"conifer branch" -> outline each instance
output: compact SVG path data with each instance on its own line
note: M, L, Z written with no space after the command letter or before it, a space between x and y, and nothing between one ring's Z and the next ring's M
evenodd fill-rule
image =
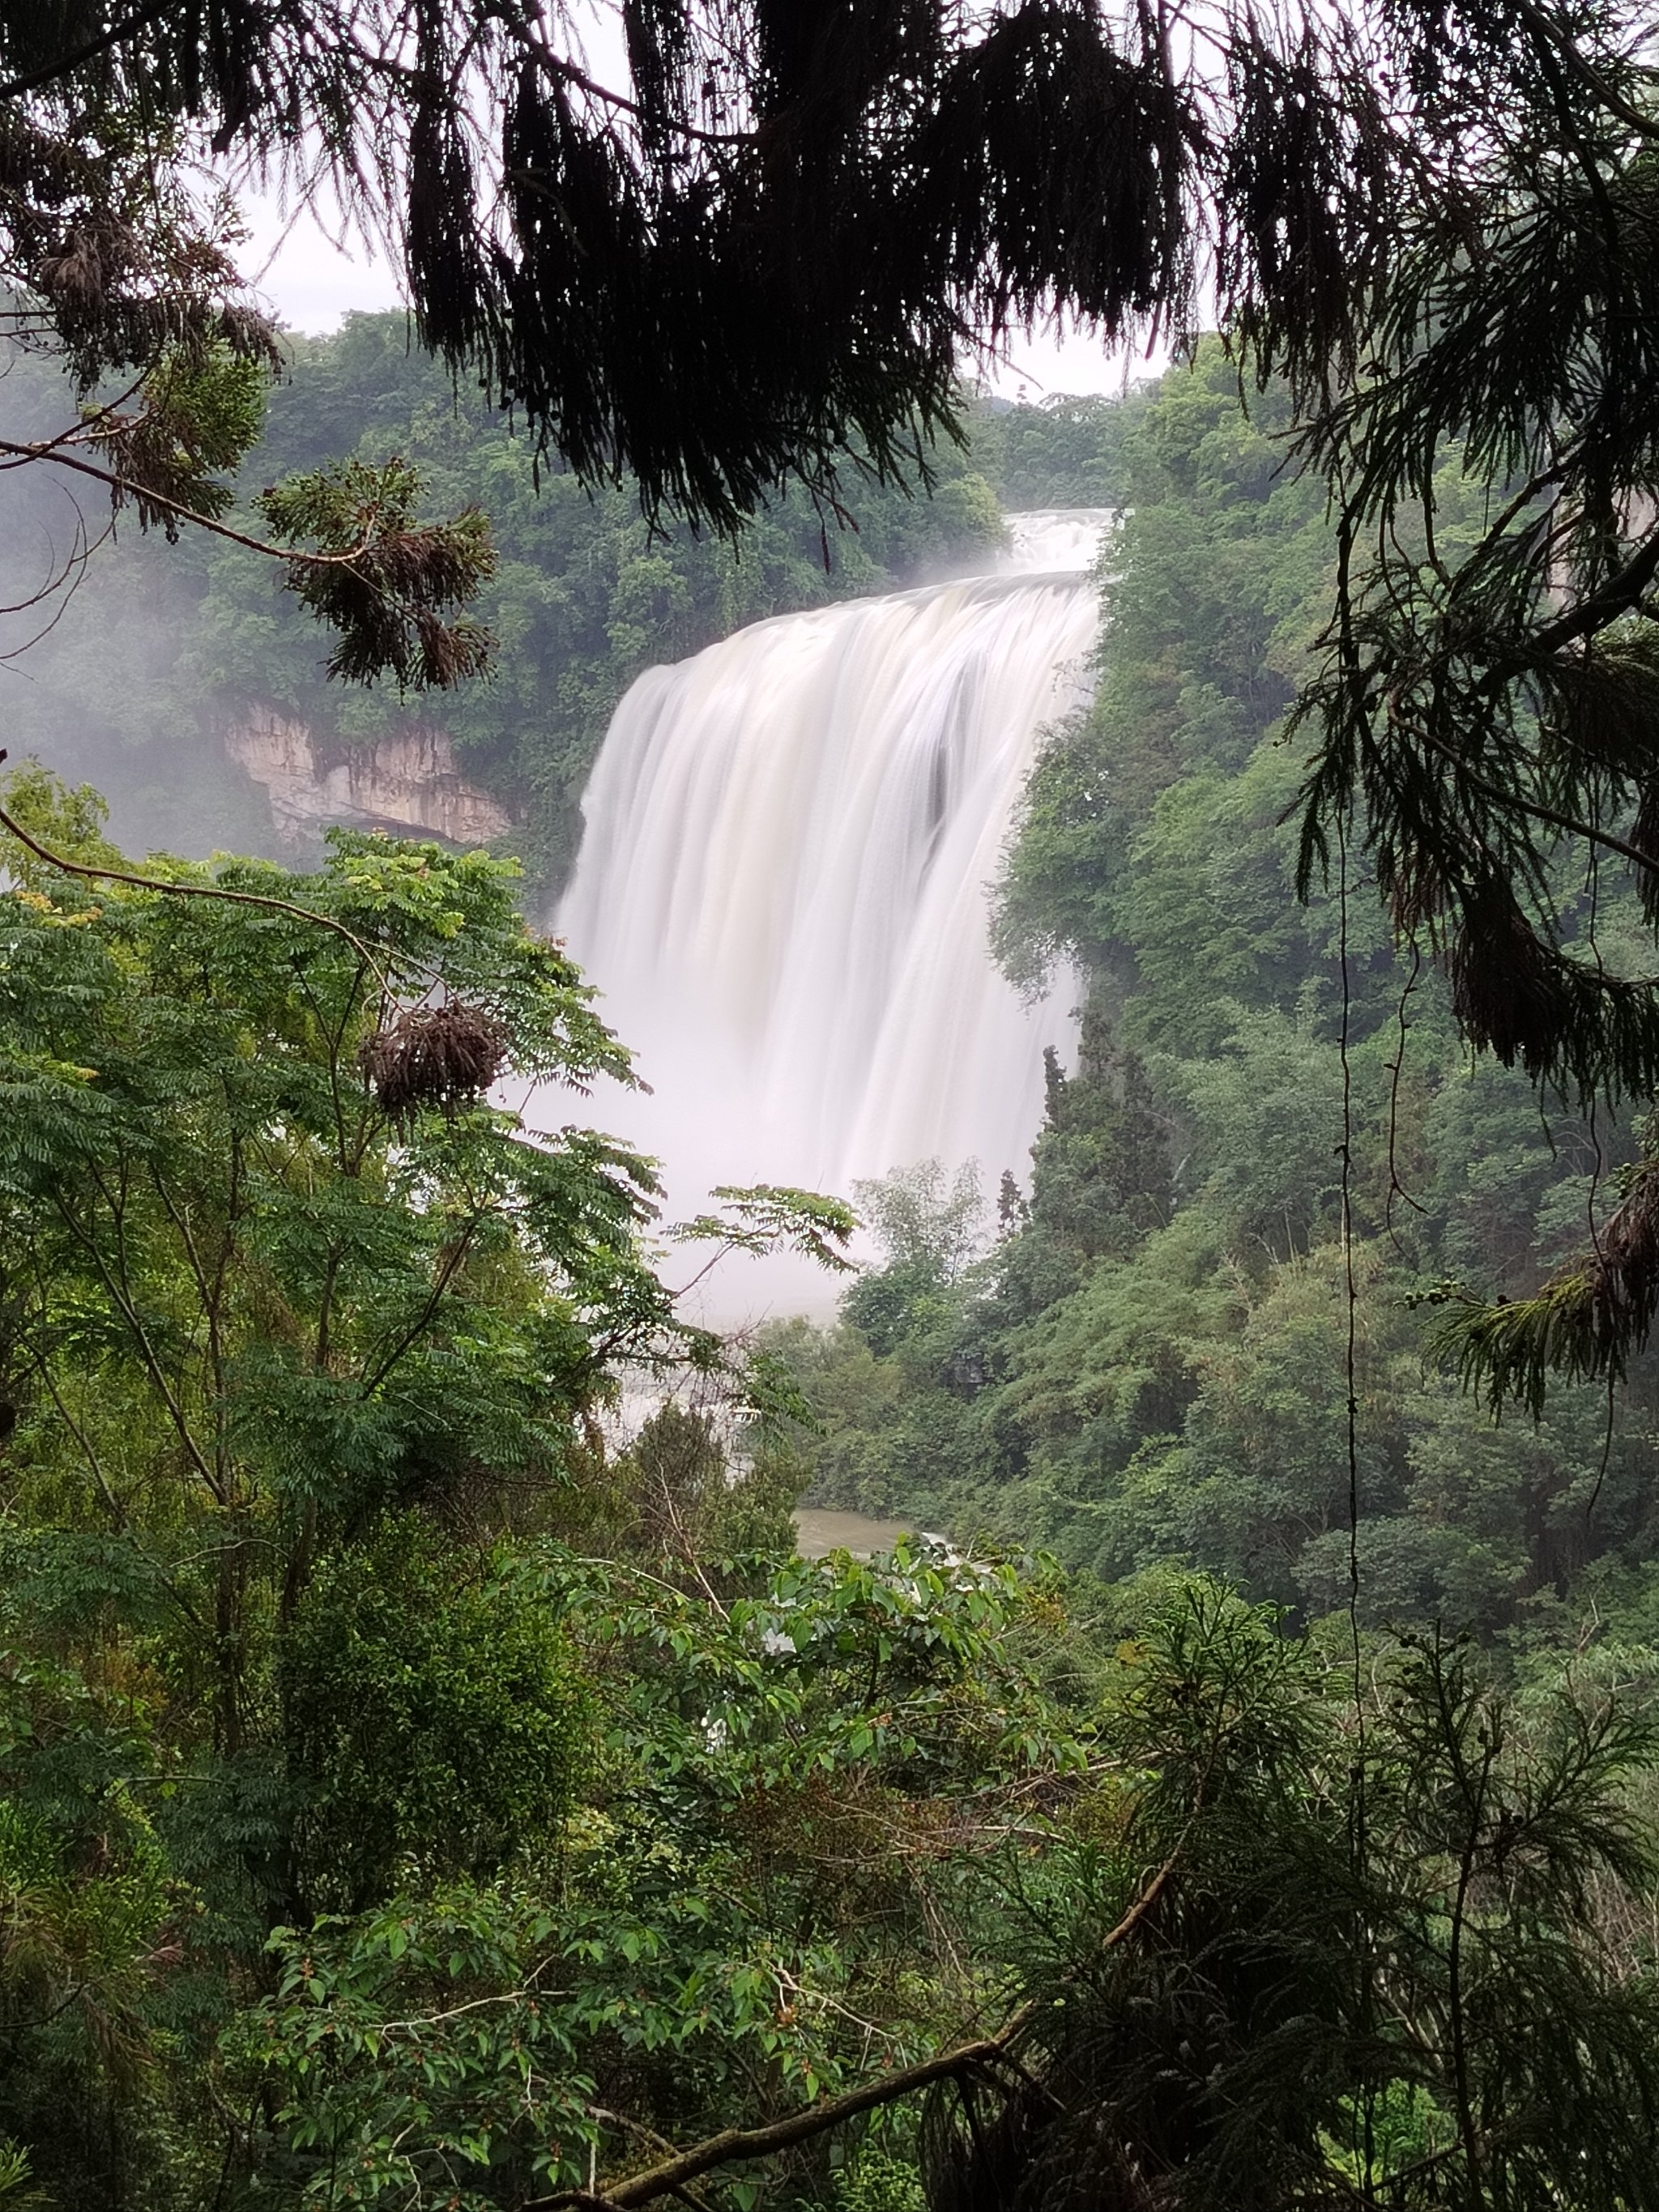
M155 24L173 12L174 0L150 0L150 3L106 27L102 33L38 69L0 84L0 100L8 100L46 87L120 44L125 39Z
M166 512L176 520L205 531L240 548L286 564L296 563L307 568L351 568L371 549L368 538L343 551L330 553L282 547L249 535L161 491L134 482L131 478L64 449L66 433L52 441L27 441L0 438L0 454L11 457L1 467L48 461L98 482L125 500L129 498Z

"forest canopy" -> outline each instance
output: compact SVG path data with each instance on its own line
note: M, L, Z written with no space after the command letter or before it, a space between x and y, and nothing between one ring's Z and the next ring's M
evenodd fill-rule
M320 622L333 677L445 695L544 653L569 691L510 762L511 688L456 711L543 803L543 854L556 852L599 701L641 652L805 591L804 555L859 509L871 538L827 592L996 531L995 509L960 458L963 356L1060 311L1111 339L1171 331L1184 365L1073 459L1119 519L1096 700L1041 759L1000 894L1000 957L1028 981L1071 960L1089 989L1077 1068L1053 1064L1029 1198L1012 1176L982 1252L968 1181L921 1164L865 1196L889 1255L851 1285L839 1328L731 1347L682 1317L670 1266L687 1235L842 1258L848 1209L796 1190L728 1192L725 1221L664 1224L652 1164L585 1123L534 1128L514 1099L629 1071L569 961L525 925L509 860L339 832L313 865L123 858L92 794L24 767L0 804L0 2192L21 2206L610 2212L674 2197L723 2212L1645 2212L1658 2203L1650 1327L1659 1303L1653 736L1658 526L1650 26L1638 10L1520 0L1280 15L897 0L627 0L618 82L591 72L556 9L281 0L106 12L74 1L0 14L0 224L13 349L52 368L45 413L0 441L24 494L59 471L96 487L111 523L189 540L205 688L255 664L306 696L289 638L249 629L251 562ZM337 195L400 256L427 363L363 325L297 365L335 411L285 409L278 337L236 273L237 223L203 157ZM808 1482L823 1499L936 1511L956 1540L805 1561L789 1512ZM97 524L19 594L52 614L88 567ZM1031 484L1030 423L984 426L988 474ZM653 533L673 517L753 548L750 569ZM238 488L266 423L276 482ZM550 512L573 562L527 554Z
M1469 1052L1445 981L1390 939L1356 856L1345 922L1338 887L1296 902L1297 754L1284 727L1325 617L1338 547L1316 484L1280 465L1291 408L1283 391L1261 396L1243 422L1231 366L1213 343L1125 410L1126 511L1109 547L1094 702L1040 757L1000 887L996 935L1004 964L1029 986L1057 969L1087 979L1077 1064L1050 1066L1045 1121L1030 1163L985 1161L963 1187L954 1162L861 1195L886 1257L842 1299L841 1328L778 1334L822 1425L792 1446L815 1502L1042 1546L1109 1582L1178 1567L1209 1569L1309 1622L1333 1619L1350 1603L1352 1533L1365 1622L1436 1620L1520 1651L1594 1610L1645 1639L1651 1607L1653 1355L1633 1353L1623 1382L1556 1381L1536 1422L1515 1403L1497 1425L1437 1344L1449 1322L1528 1311L1547 1285L1571 1282L1643 1172L1644 1115L1540 1109L1524 1073ZM1635 891L1563 884L1561 926L1619 972L1643 972L1650 942ZM1350 1286L1354 1293L1358 1481L1351 1496L1346 1376ZM1478 486L1446 483L1445 506L1479 504Z
M245 546L198 532L173 547L130 531L99 550L85 587L54 610L51 633L29 646L10 692L8 742L104 789L124 837L186 851L276 849L269 808L227 752L227 738L262 717L305 726L325 762L348 758L389 734L441 728L461 773L504 812L538 892L556 890L574 857L579 795L617 699L645 665L683 657L749 621L983 561L1000 539L1002 445L1018 436L1020 481L1043 503L1091 503L1112 471L1097 420L1106 403L1089 403L1066 428L1045 408L975 411L971 450L942 456L927 499L865 484L845 526L829 531L799 497L756 516L737 547L675 527L653 537L628 489L590 491L568 471L543 473L510 422L479 404L457 409L443 369L412 347L404 316L353 315L329 338L284 338L284 377L266 393L260 435L237 471L228 520L255 532L260 489L344 460L371 474L394 460L420 477L430 508L486 515L495 564L470 605L494 645L490 670L441 694L341 683L327 673L325 638L293 595L273 592L269 561ZM29 471L0 480L4 600L24 602L39 579L40 544L65 541L76 512L60 485ZM15 361L0 392L0 420L33 440L54 434L68 406L64 376L52 361ZM42 624L35 611L4 621L5 647L22 647Z
M9 847L0 1061L6 1440L0 1689L0 2179L21 2203L268 2208L451 2204L461 2212L663 2202L684 2186L730 2211L914 2212L921 2201L1079 2208L1116 2197L1191 2204L1560 2203L1591 2212L1653 2203L1652 1735L1632 1691L1654 1674L1647 1646L1538 1653L1517 1685L1436 1637L1376 1639L1358 1695L1349 1662L1200 1576L1068 1588L1050 1564L907 1542L878 1561L796 1557L778 1450L805 1410L775 1353L744 1364L679 1320L653 1265L647 1165L581 1126L538 1136L469 1079L414 1080L409 982L490 1011L495 1068L574 1084L622 1058L566 961L523 930L501 862L340 835L319 872L160 863L124 884L92 800L31 775L7 785L7 810L70 868ZM847 1222L782 1192L753 1194L729 1233L839 1237ZM642 1363L679 1389L621 1449L605 1419Z
M1345 950L1335 902L1294 902L1296 757L1281 738L1337 554L1317 485L1282 466L1291 400L1277 390L1241 421L1234 368L1216 346L1112 415L1095 456L1123 488L1095 704L1043 753L1000 901L1003 957L1028 975L1064 956L1093 981L1079 1067L1053 1070L1029 1201L1016 1187L983 1254L970 1179L922 1172L863 1197L891 1261L854 1279L836 1334L785 1333L738 1356L678 1320L648 1163L581 1125L538 1136L471 1083L390 1083L434 1002L487 1015L499 1066L569 1085L625 1060L566 960L523 928L509 863L369 836L336 836L317 870L154 860L124 885L93 799L25 773L3 803L41 848L8 847L3 1147L5 1487L1 2170L52 2204L535 2208L665 2202L682 2185L723 2212L1170 2204L1639 2207L1651 2201L1654 1618L1647 1364L1636 1365L1609 1440L1602 1393L1553 1393L1544 1425L1498 1428L1421 1356L1425 1288L1532 1289L1635 1156L1632 1130L1606 1114L1540 1127L1524 1073L1465 1060L1443 987L1395 955L1376 906L1355 901L1346 948L1356 1139L1346 1224L1340 1159ZM804 1483L823 1502L892 1507L952 1532L873 1561L795 1557L789 1511ZM1343 1400L1346 1225L1359 1290L1360 1511L1350 1522ZM732 1241L845 1231L797 1194L768 1194L727 1225ZM670 1396L642 1427L612 1425L643 1364ZM1607 947L1644 930L1633 895L1594 917Z

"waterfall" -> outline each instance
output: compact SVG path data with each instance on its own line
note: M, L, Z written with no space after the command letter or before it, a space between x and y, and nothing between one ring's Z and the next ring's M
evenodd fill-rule
M663 1160L674 1209L695 1209L713 1183L773 1181L845 1193L853 1181L929 1158L1021 1173L1042 1110L1042 1049L1070 1042L1071 992L1027 1006L991 963L986 897L1041 733L1081 700L1098 598L1085 574L1109 517L1089 512L1014 516L999 572L762 621L681 663L646 672L618 705L584 797L580 855L556 923L655 1095L605 1103L604 1119Z

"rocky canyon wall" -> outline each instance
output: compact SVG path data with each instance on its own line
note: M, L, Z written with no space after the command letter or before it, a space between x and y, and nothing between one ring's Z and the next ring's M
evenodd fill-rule
M477 845L505 834L513 825L507 809L460 774L447 732L426 725L412 725L356 747L321 747L306 722L273 708L254 708L226 732L228 754L266 793L278 839L295 848L313 843L332 823L380 829L398 836L434 836L457 846Z

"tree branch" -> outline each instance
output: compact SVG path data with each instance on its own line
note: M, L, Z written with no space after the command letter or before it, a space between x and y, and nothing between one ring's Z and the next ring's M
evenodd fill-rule
M1641 870L1650 871L1659 866L1659 856L1647 852L1613 833L1490 781L1464 762L1455 749L1433 735L1421 722L1413 721L1407 724L1401 720L1426 745L1447 762L1472 789L1501 806L1614 852Z
M556 82L568 84L644 124L648 119L642 106L636 101L599 82L574 64L551 51L525 24L505 21L502 27L538 68ZM674 135L697 143L720 148L751 143L752 133L711 131L679 118L665 118Z
M1620 572L1595 592L1539 630L1529 642L1533 652L1552 654L1561 647L1606 625L1630 609L1643 597L1659 569L1659 536L1658 532L1650 538Z
M108 1207L115 1233L119 1279L89 1231L78 1221L60 1189L53 1188L51 1198L61 1221L88 1255L107 1293L123 1317L139 1351L142 1362L161 1398L188 1460L217 1504L223 1507L228 1502L222 1487L202 1451L182 1406L152 1345L142 1316L132 1296L126 1267L123 1203L110 1194L94 1161L85 1160L88 1174Z
M221 885L207 885L167 880L132 872L70 860L45 847L3 807L0 805L0 826L46 865L68 874L97 881L108 881L176 896L202 897L264 908L328 929L349 944L374 974L389 997L392 988L386 973L363 941L338 920L274 896L239 890ZM9 757L6 750L0 747L0 764Z
M726 2129L684 2151L598 2191L571 2189L520 2202L516 2212L627 2212L684 2190L687 2185L719 2166L763 2158L811 2140L853 2118L946 2079L995 2066L1016 2064L1011 2047L1039 2009L1034 2001L1020 2007L997 2035L958 2046L915 2065L891 2072L843 2096L821 2102L755 2129ZM1127 1938L1156 1903L1176 1866L1184 1841L1183 1838L1118 1923L1103 1938L1101 1948L1110 1950Z
M366 1400L373 1396L396 1364L407 1354L430 1323L469 1250L471 1241L489 1209L483 1208L473 1215L446 1255L429 1293L416 1322L403 1334L362 1383L361 1395Z
M154 24L173 12L173 0L151 0L151 4L114 23L96 37L38 70L0 84L0 100L13 98L46 86L119 44L124 39Z
M716 2166L763 2158L812 2139L846 2121L942 2080L993 2063L1006 2055L1002 2035L965 2045L883 2077L840 2098L824 2101L758 2128L726 2130L688 2150L606 2189L602 2194L569 2190L520 2203L519 2212L556 2212L580 2204L606 2207L606 2212L624 2212L677 2191Z
M35 1353L36 1370L87 1463L116 1528L127 1538L136 1553L150 1569L165 1591L190 1623L199 1631L204 1627L200 1616L159 1560L133 1537L128 1516L112 1490L91 1441L68 1408L44 1352Z
M1577 77L1607 110L1647 142L1659 138L1659 120L1627 100L1584 55L1577 43L1530 0L1517 0L1517 12L1544 43L1551 46L1570 73Z
M252 536L170 497L63 448L61 441L27 441L0 438L0 454L9 455L16 466L45 460L88 477L124 497L145 502L196 528L199 528L246 550L279 562L315 568L351 567L368 550L367 540L343 552L330 554L283 547Z

